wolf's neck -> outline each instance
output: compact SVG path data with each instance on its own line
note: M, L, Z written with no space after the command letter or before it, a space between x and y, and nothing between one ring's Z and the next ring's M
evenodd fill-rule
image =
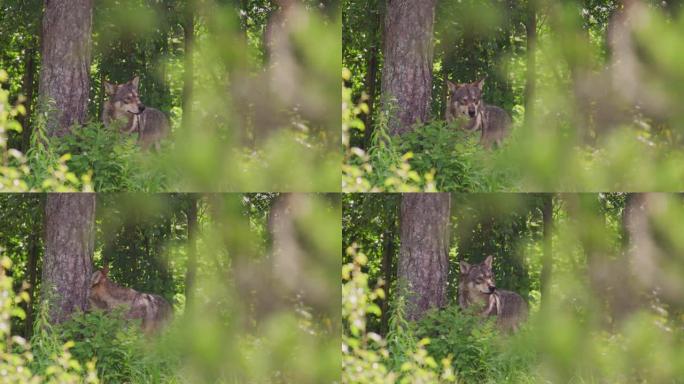
M485 105L483 104L479 111L477 115L469 120L466 125L464 129L467 131L472 132L481 129L484 121Z

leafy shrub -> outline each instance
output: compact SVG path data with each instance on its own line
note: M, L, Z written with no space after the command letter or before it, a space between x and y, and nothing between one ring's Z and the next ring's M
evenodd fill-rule
M12 290L12 279L5 275L5 271L11 267L11 262L6 256L0 260L0 383L58 383L62 384L75 383L99 383L95 370L95 364L91 357L85 360L85 367L71 355L70 349L74 346L74 342L59 343L53 342L43 346L43 352L39 361L34 355L35 349L21 337L11 335L11 317L24 318L25 312L19 307L20 303L28 300L28 294L22 292L17 297Z
M459 192L474 191L486 191L509 190L512 184L510 178L511 170L497 168L495 158L501 149L486 151L479 144L479 134L466 132L444 121L433 121L417 127L412 131L394 139L397 153L408 153L412 154L408 162L417 173L422 174L430 172L434 173L436 189L440 191L455 191Z
M0 192L51 191L72 191L80 189L88 191L90 187L87 175L81 179L69 170L65 162L69 156L63 157L55 156L45 159L43 170L38 174L30 167L31 163L25 155L16 149L7 148L7 136L9 131L21 132L22 127L16 119L20 115L24 115L26 111L23 105L9 106L8 100L9 92L0 86ZM0 83L7 80L7 73L0 69ZM40 121L41 115L36 117Z
M454 382L455 378L448 358L441 361L440 366L424 347L429 344L429 340L423 339L414 343L408 338L411 348L401 350L401 363L399 367L393 367L399 359L390 355L387 341L377 334L366 330L367 315L380 316L380 308L373 302L384 297L384 291L379 288L371 290L368 285L368 275L360 270L367 262L367 257L353 246L347 251L355 262L343 266L342 273L343 278L342 295L342 315L344 327L342 342L342 383L429 383ZM400 318L396 318L395 324L403 323ZM396 347L402 343L394 343Z
M136 143L137 136L121 133L115 129L107 128L100 122L91 122L82 126L72 128L72 134L61 137L50 138L48 147L41 147L40 142L45 139L35 139L33 148L28 153L31 160L31 168L35 170L45 169L45 163L50 164L50 158L66 155L66 164L74 174L91 174L94 189L101 192L126 190L131 191L153 191L162 190L166 184L166 169L161 169L162 161L154 161L164 154L143 152ZM42 135L40 124L36 124L33 135Z
M363 122L358 116L363 113L368 113L368 105L362 102L355 106L351 99L351 89L342 85L342 140L344 159L342 166L342 190L346 192L374 192L391 191L402 192L431 191L435 190L431 172L426 172L423 176L412 169L408 162L412 154L400 154L392 145L392 141L386 133L385 124L379 123L373 134L373 143L375 143L375 150L371 156L360 148L350 146L349 138L352 130L356 129L361 131L365 129ZM343 69L342 79L348 80L352 74L349 70ZM380 114L377 119L382 120L384 115Z
M117 383L168 382L173 375L176 359L170 355L173 351L168 349L169 356L162 355L149 338L143 335L137 322L126 321L122 310L106 313L100 310L87 313L76 313L67 321L58 325L51 325L48 320L47 305L42 305L39 309L35 327L35 333L31 340L35 357L32 367L36 372L45 372L49 367L49 358L66 339L71 345L70 352L74 360L83 364L95 359L98 378L107 383Z
M457 373L458 377L467 383L502 382L518 382L533 381L530 377L529 370L533 363L530 356L512 347L513 340L506 335L499 333L492 318L483 318L475 314L464 312L455 304L444 309L432 311L416 324L415 332L417 337L428 338L432 341L426 347L429 353L437 359L448 357L452 357L453 367ZM516 353L509 353L513 349Z

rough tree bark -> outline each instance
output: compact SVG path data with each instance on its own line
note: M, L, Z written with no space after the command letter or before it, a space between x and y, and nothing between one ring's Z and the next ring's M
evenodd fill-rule
M39 83L39 104L41 109L48 112L47 127L47 134L61 136L68 133L71 125L83 123L86 117L89 92L89 72L91 59L92 12L93 0L52 1L46 0L42 28L42 59Z
M47 299L50 306L50 318L52 323L59 323L69 318L73 312L86 309L89 281L92 271L92 256L94 249L96 195L91 193L56 193L47 195L45 215L45 249L42 276L42 297Z
M398 135L411 131L414 123L428 120L432 87L433 29L436 0L389 0L386 7L384 42L384 58L382 76L383 109L391 111L389 122L389 132L393 135Z
M541 305L543 309L548 301L548 296L551 277L553 264L552 253L553 209L553 194L543 194L543 201L542 213L543 219L543 229L544 247L542 259L541 282Z
M400 236L401 242L399 254L398 276L399 284L405 285L407 302L406 314L409 320L419 320L427 310L434 307L440 308L445 306L447 301L448 256L449 242L450 195L445 193L421 193L419 194L406 194L402 196L400 216Z

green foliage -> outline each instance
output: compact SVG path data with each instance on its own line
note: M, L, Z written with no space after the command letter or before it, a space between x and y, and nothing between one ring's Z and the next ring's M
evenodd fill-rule
M95 269L108 262L111 279L121 286L162 295L174 304L174 320L159 335L140 335L138 321L123 321L120 313L91 312L74 314L70 320L58 325L49 325L45 308L34 305L37 319L32 339L33 357L29 372L47 372L53 355L62 353L62 347L68 340L71 360L83 363L97 359L92 369L103 382L122 383L252 382L265 383L328 383L340 380L341 332L339 284L340 198L336 195L298 195L290 211L296 218L287 230L292 231L302 263L298 266L305 289L291 290L282 281L281 265L274 261L268 221L273 203L284 195L266 194L213 194L207 195L157 194L98 194L95 224L96 237L93 261ZM42 207L40 194L0 196L0 244L7 244L8 255L18 262L10 272L19 279L30 280L26 254L35 240L30 233L41 234L40 228ZM186 280L191 243L188 239L188 208L193 201L197 207L195 280ZM25 319L15 318L12 336L25 334ZM42 295L39 273L35 296ZM41 268L40 251L37 268Z
M442 360L440 365L424 348L430 343L428 339L412 342L404 337L404 342L397 343L395 338L394 346L403 345L410 348L394 351L402 354L402 363L394 368L392 364L397 361L387 341L377 334L366 329L367 315L380 316L380 308L373 301L385 298L383 289L371 289L368 285L368 275L362 272L361 268L366 264L368 258L353 245L347 252L354 262L343 265L342 272L343 283L342 288L342 318L345 325L342 338L342 383L438 383L455 382L455 377L448 358ZM400 318L396 317L396 324L404 323ZM409 341L410 345L404 344Z
M355 130L362 131L366 128L358 116L363 113L368 113L368 106L362 102L355 106L351 100L351 90L343 85L342 100L342 141L344 156L344 162L342 166L342 190L346 192L379 192L383 191L412 192L423 190L430 191L434 190L433 177L432 173L428 172L423 176L411 169L408 160L412 154L401 154L392 146L392 142L385 131L380 128L374 133L374 142L378 143L378 147L372 156L366 153L363 149L351 146L350 137ZM342 74L343 79L348 80L352 73L345 68Z
M91 189L89 175L84 175L79 179L74 173L69 171L66 161L70 155L61 156L47 152L45 146L44 116L37 116L38 126L44 128L38 129L32 139L35 143L33 154L28 156L13 148L7 146L8 137L11 132L22 132L22 125L16 120L19 116L27 114L24 106L20 104L10 108L8 101L8 92L0 87L0 192L48 191L73 191L81 189L87 191ZM7 73L0 68L0 83L7 81ZM35 167L36 159L41 159L39 167Z
M70 341L63 343L56 343L55 340L50 340L48 353L37 359L45 345L33 346L20 337L11 335L11 317L23 318L25 314L18 304L29 300L28 296L25 291L16 296L12 290L12 279L6 276L6 272L11 266L10 260L2 255L0 270L0 376L2 383L75 383L88 383L95 384L99 382L95 372L95 364L90 358L82 364L72 356L70 349L74 347L74 343Z
M47 319L47 314L42 305L36 324L36 331L31 341L35 358L32 364L35 372L45 372L48 368L46 364L57 347L68 340L71 346L70 352L73 359L82 364L92 361L96 362L97 376L102 382L115 383L174 382L173 374L177 358L172 357L173 350L167 350L165 356L161 349L155 348L156 340L152 343L141 333L138 322L125 321L123 309L110 313L99 311L75 314L70 320L58 325L50 325Z
M461 130L457 126L448 124L442 121L434 121L428 124L417 126L413 131L394 139L397 153L411 153L408 163L420 174L433 172L436 190L458 192L478 191L485 192L510 189L512 183L510 179L510 171L504 168L498 168L493 157L497 156L498 152L485 151L478 143L479 134L469 134Z
M339 110L340 20L338 15L339 1L307 1L294 3L288 24L276 22L282 9L278 4L263 0L229 1L131 0L103 0L93 9L93 35L88 114L91 121L99 121L105 100L104 82L122 83L140 75L140 97L143 104L163 111L172 121L171 148L160 156L135 153L138 148L97 129L95 122L75 129L76 137L66 137L47 153L46 147L54 144L53 139L30 143L28 137L41 129L43 117L30 113L21 120L26 129L22 135L18 128L3 134L3 167L9 158L15 158L7 184L14 190L85 190L89 175L93 178L92 188L98 191L159 191L163 190L242 191L254 190L339 191L341 154L334 150L339 139ZM26 111L35 111L41 63L37 36L43 7L42 1L4 1L0 18L0 67L5 68L11 104L23 104ZM267 47L269 23L275 28L285 28L278 36L286 46L276 50ZM270 57L269 50L287 55L287 60ZM189 15L195 27L187 31ZM29 159L20 156L16 150L29 154Z
M462 83L485 77L484 102L505 108L514 118L513 138L506 140L505 150L489 155L472 155L478 150L457 137L444 141L430 140L449 137L416 134L407 149L397 142L399 157L415 146L421 150L411 150L410 168L420 175L435 168L435 189L442 191L597 191L650 190L680 191L684 176L679 165L684 159L682 125L684 117L679 106L683 88L680 68L683 61L681 33L684 15L678 2L639 1L634 8L619 1L570 1L557 4L529 1L517 2L464 0L438 3L435 11L431 119L443 120L447 93L446 80ZM343 66L353 71L346 81L354 103L364 102L379 108L383 58L375 49L382 46L385 4L372 0L347 0L342 3L345 23L343 31ZM387 143L369 142L361 130L349 130L348 142L355 153L369 154L367 173L386 172L383 161L396 162L386 151ZM364 119L371 131L382 130L383 118ZM383 178L369 176L364 191L382 185ZM535 7L536 29L530 29L530 7ZM534 94L528 94L528 79L535 79ZM532 36L536 45L533 53L528 51ZM627 22L610 22L625 14ZM362 161L345 160L345 164L362 165ZM442 147L460 142L458 150ZM615 37L623 37L617 44L610 43ZM353 184L347 183L344 189L351 191ZM375 151L381 158L372 158Z
M684 341L681 286L683 272L684 243L680 240L684 210L681 197L654 193L643 196L620 193L595 194L453 194L451 225L453 232L449 254L448 298L456 303L459 280L458 260L480 263L485 255L495 254L494 271L496 287L516 291L530 303L530 317L521 330L512 334L499 332L491 321L476 314L462 312L456 304L427 313L424 318L415 323L405 321L403 301L394 281L384 282L384 267L394 268L399 262L398 252L392 253L389 261L384 259L385 239L400 196L377 194L362 197L352 194L344 199L344 246L351 249L343 260L354 263L352 256L362 258L354 264L345 265L344 272L352 275L358 270L364 284L372 286L375 281L390 287L391 309L389 331L378 325L379 304L385 297L370 294L361 302L355 285L344 291L352 303L369 306L363 324L367 334L383 333L386 337L376 336L384 343L370 350L387 352L379 357L388 376L409 360L422 339L430 339L423 346L428 356L437 361L447 357L460 383L531 383L542 382L595 383L680 383L684 367L683 350ZM552 226L551 280L542 281L542 269L549 266L544 259L544 222L541 211L544 202L552 197ZM650 258L654 270L651 275L634 266L636 258ZM642 218L640 233L630 233L633 228L627 212ZM639 284L655 284L657 291L643 289ZM643 237L648 239L648 249L640 248ZM363 254L355 244L357 240L368 252Z
M142 151L136 143L137 135L127 135L105 127L100 122L85 125L74 130L72 135L67 135L62 138L54 138L49 146L53 152L70 154L70 158L66 163L72 171L78 174L92 173L93 188L100 192L122 190L134 192L139 191L164 191L167 183L167 176L159 169L155 170L155 155L163 157L164 153L158 155Z
M526 355L519 350L514 349L512 344L507 335L499 333L492 318L483 318L475 313L463 312L456 304L440 310L434 310L429 313L415 325L415 333L418 338L430 338L430 342L426 347L427 351L436 359L449 357L458 377L465 383L500 383L504 382L513 383L536 382L531 373L532 367L535 361L529 353Z
M33 173L28 186L39 187L39 183L61 160L70 171L70 175L83 175L95 190L103 192L120 190L135 191L155 191L164 190L167 182L166 170L161 168L162 154L143 153L137 144L135 135L127 135L105 127L99 122L94 122L78 127L74 127L70 135L47 138L39 121L34 125L33 147L27 152L28 162ZM78 180L71 176L68 180L77 184Z

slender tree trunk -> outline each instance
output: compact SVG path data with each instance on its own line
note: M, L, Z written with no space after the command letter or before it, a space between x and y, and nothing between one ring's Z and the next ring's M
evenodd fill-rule
M192 102L194 70L193 58L194 32L195 27L194 22L194 0L188 0L186 6L184 24L183 22L184 38L184 46L185 50L184 55L184 78L182 96L183 109L182 122L183 129L190 129Z
M445 65L442 70L443 70L443 83L442 90L440 94L441 100L441 119L446 120L447 105L449 97L448 92L448 85L447 81L449 81L448 74L448 70Z
M193 299L192 290L194 287L197 265L197 250L196 246L197 226L197 210L198 200L197 195L193 194L189 196L190 199L188 208L186 212L187 219L188 255L185 281L186 313Z
M46 0L42 28L42 59L39 84L40 108L48 112L47 127L47 134L61 136L68 133L72 124L81 124L86 120L89 91L89 73L91 58L92 14L93 0L76 0L64 1Z
M543 221L543 227L544 249L542 258L541 283L541 305L543 308L548 301L548 299L553 264L552 251L553 213L553 194L543 194L543 201L542 211Z
M32 39L31 46L26 49L24 60L24 65L25 63L22 91L26 98L24 105L27 114L21 118L22 128L22 139L21 148L22 152L26 152L30 148L31 128L31 114L34 95L34 89L36 65L36 47L35 49L36 40Z
M389 122L389 134L398 135L411 131L416 122L426 121L429 117L432 86L433 30L436 0L392 0L387 3L385 22L384 45L384 59L382 75L382 90L384 109L391 112Z
M400 216L401 220L400 236L401 242L399 257L398 275L399 283L405 290L407 308L406 315L409 320L419 320L425 312L431 308L440 308L445 306L447 302L448 259L449 241L450 195L445 193L417 193L402 195Z
M364 117L364 124L365 128L364 135L364 144L365 148L369 148L371 144L373 129L373 125L374 109L377 90L377 74L379 65L378 60L379 49L377 45L378 36L381 23L381 15L379 11L373 18L374 23L371 27L372 31L369 41L370 45L368 59L368 66L366 80L366 87L368 91L368 99L367 103L368 107L368 113ZM372 13L371 5L370 1L368 11Z
M29 301L26 305L26 316L24 333L25 339L30 339L33 329L34 318L33 313L35 298L35 288L37 281L38 239L36 231L34 231L29 237L28 267L29 287L28 289Z
M395 247L394 243L395 239L395 219L393 218L387 230L384 234L384 242L382 260L383 277L385 284L384 288L385 292L385 298L381 304L381 323L380 330L381 334L386 335L389 328L389 304L391 300L390 293L390 288L394 279L392 264L395 253Z
M60 193L47 195L46 206L45 249L42 276L42 298L47 299L50 306L50 317L52 323L59 323L69 318L74 311L84 311L87 307L87 296L89 288L89 282L92 271L92 256L94 249L96 195L91 193L76 194Z
M537 23L536 16L536 0L528 0L527 18L525 26L526 28L526 33L527 64L525 90L525 119L526 123L531 122L534 111L534 98L536 87L536 58L535 60L536 42L537 37L536 34Z

